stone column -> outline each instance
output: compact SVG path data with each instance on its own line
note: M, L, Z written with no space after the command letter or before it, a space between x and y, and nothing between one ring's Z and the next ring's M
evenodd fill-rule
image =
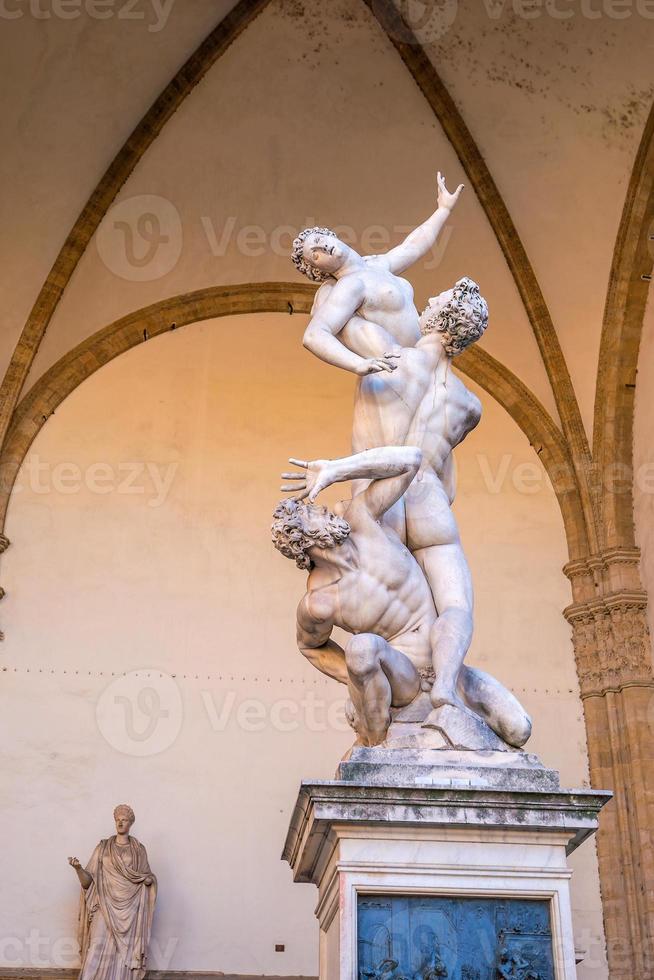
M613 790L615 800L605 809L598 837L598 848L603 910L611 980L654 980L654 684L651 647L646 615L647 595L640 581L638 548L612 548L595 555L568 563L564 569L572 584L574 602L563 612L572 627L574 650L586 724L591 785Z

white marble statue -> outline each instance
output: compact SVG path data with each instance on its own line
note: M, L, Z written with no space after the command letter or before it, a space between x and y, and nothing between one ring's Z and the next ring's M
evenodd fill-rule
M360 744L375 745L384 741L391 721L391 709L409 705L433 677L433 649L441 631L431 590L419 565L384 516L409 489L424 465L422 450L413 446L389 446L369 450L341 460L291 461L304 472L282 474L293 484L283 488L295 493L276 507L272 528L273 543L281 553L309 572L307 591L297 610L298 648L319 670L348 686L354 710L351 720ZM458 671L454 728L440 705L432 726L444 732L454 747L501 748L503 743L521 746L530 733L530 720L512 694L484 672L465 666ZM331 510L313 503L320 491L335 483L350 480L367 481L367 486ZM343 650L331 637L335 625L353 634Z
M129 833L135 818L132 807L119 804L114 811L116 834L99 842L85 869L75 856L68 859L78 876L82 890L79 920L79 938L82 962L80 980L143 980L146 971L147 953L157 892L157 881L150 868L145 847Z
M311 320L304 336L304 345L321 359L363 377L385 371L393 371L395 357L390 349L368 348L363 330L350 331L351 337L341 333L355 314L361 321L382 328L395 345L411 346L420 338L418 317L413 298L413 289L410 283L398 275L424 256L432 249L462 190L461 184L453 194L447 191L443 177L438 173L438 208L430 218L416 229L398 246L381 255L362 256L326 228L305 229L293 243L292 259L297 269L313 281L322 283L315 297Z
M443 704L459 705L456 683L472 638L473 624L473 593L470 573L451 506L455 495L454 449L479 422L482 405L451 370L451 358L476 341L487 326L488 310L476 284L465 277L439 296L431 298L419 321L421 337L413 347L395 348L396 370L362 381L355 401L354 440L355 448L409 444L422 449L422 466L391 516L392 523L420 565L428 581L439 616L433 638L433 662L435 678L430 697L435 708ZM382 333L381 328L366 325L366 333ZM380 342L389 343L389 338L382 336ZM347 328L358 329L352 322Z
M358 375L352 440L355 453L377 448L407 446L421 450L421 462L415 476L382 517L385 526L393 528L417 561L429 586L437 617L431 630L431 712L424 725L444 730L444 712L467 747L488 748L492 742L475 723L481 717L511 745L522 745L530 735L530 720L513 699L511 709L504 716L507 691L486 675L481 689L474 685L464 663L473 632L473 592L470 574L451 507L455 492L453 450L479 422L482 405L451 370L451 359L479 338L488 324L488 309L475 282L464 277L450 289L431 299L420 318L415 308L410 283L396 275L429 251L461 191L450 194L438 173L438 211L401 244L384 255L362 257L327 229L305 229L294 242L293 259L298 269L320 285L304 339L305 346L323 360ZM367 480L360 478L354 488L354 496L365 488Z

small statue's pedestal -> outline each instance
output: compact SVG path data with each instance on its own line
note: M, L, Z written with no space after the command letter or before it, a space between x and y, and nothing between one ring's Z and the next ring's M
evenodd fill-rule
M598 812L612 794L600 791L560 789L558 775L525 753L371 749L355 748L348 761L340 764L335 781L303 782L288 831L283 857L291 864L295 881L316 883L320 894L316 911L320 927L320 980L339 980L454 977L469 980L521 977L531 980L574 980L576 972L566 856L596 831Z

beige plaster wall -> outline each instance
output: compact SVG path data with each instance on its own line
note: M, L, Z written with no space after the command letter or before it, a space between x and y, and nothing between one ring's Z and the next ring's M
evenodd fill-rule
M121 145L166 84L209 31L233 7L233 0L161 0L117 0L97 7L102 17L90 16L84 4L32 3L19 0L3 4L0 16L0 55L3 67L3 110L0 118L3 152L0 158L0 178L8 193L3 194L0 233L0 259L7 288L3 298L3 328L0 332L0 362L3 372L36 296L78 214ZM56 15L63 8L68 16Z
M294 885L279 855L300 778L328 777L352 738L340 715L343 690L306 665L294 646L294 613L304 576L271 548L268 528L286 455L335 455L348 451L353 379L312 359L299 345L306 318L266 314L196 324L155 339L103 367L64 402L36 438L12 500L6 528L13 545L3 557L4 669L2 839L12 841L4 856L0 914L5 965L71 965L78 889L65 857L74 853L85 862L98 839L112 832L111 809L126 800L137 810L135 833L147 846L162 889L154 930L153 967L242 973L311 974L317 970L313 887ZM487 667L514 690L533 714L536 729L530 746L571 785L587 784L585 740L568 630L560 612L570 596L561 570L567 554L558 506L522 433L494 401L480 391L485 417L458 454L459 494L456 507L476 586L477 629L470 661ZM576 941L590 952L578 975L584 980L604 977L600 902L594 846L588 843L573 858Z
M654 33L654 5L604 0L525 2L462 0L426 8L457 10L450 27L438 37L436 15L414 14L426 39L435 34L429 49L431 58L461 110L502 193L532 263L551 314L570 371L587 433L591 435L601 326L614 244L631 170L654 95L651 68L651 39Z
M262 227L267 242L275 227L301 225L309 216L353 226L358 239L375 224L390 234L424 216L433 200L432 172L440 165L455 180L460 168L418 90L362 3L343 0L274 0L270 8L240 38L179 111L123 189L120 200L148 194L165 198L180 216L182 248L174 270L136 285L104 267L92 245L45 339L31 380L71 345L115 315L179 290L215 282L288 277L288 267L280 256L243 254L234 240L252 224ZM596 360L610 259L627 182L652 93L648 36L652 30L652 0L586 0L581 4L450 0L430 7L403 5L472 131L508 205L540 281L568 361L588 430L592 419ZM41 284L82 205L134 125L191 51L231 6L231 2L134 0L131 16L121 12L127 0L116 0L102 21L81 9L71 19L54 15L54 0L40 0L46 16L32 16L27 0L13 0L6 8L22 15L3 22L0 43L6 74L1 170L6 193L0 230L0 260L11 288L5 300L0 359L5 364ZM461 265L478 277L504 314L489 348L517 371L551 410L552 402L531 334L500 256L469 189L435 278L461 274ZM432 289L434 269L416 273L421 298ZM228 247L215 246L227 232Z

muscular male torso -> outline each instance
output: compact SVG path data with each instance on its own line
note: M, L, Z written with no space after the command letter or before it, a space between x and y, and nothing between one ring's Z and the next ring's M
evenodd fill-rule
M392 529L376 521L356 498L337 505L334 511L350 522L351 532L345 542L324 553L330 565L314 568L309 575L306 602L307 609L312 619L332 623L353 634L374 632L411 659L417 668L429 666L431 662L430 630L437 617L431 591L416 561Z
M415 445L423 450L423 465L400 505L388 512L388 521L407 542L412 552L434 545L458 542L458 531L450 507L454 494L452 451L478 423L481 416L481 405L478 399L451 370L451 361L444 353L439 336L432 334L420 338L414 345L402 348L394 371L369 375L359 380L355 397L353 429L353 452L386 445ZM362 356L378 356L397 346L395 337L377 323L357 316L350 320L338 337L346 346Z

